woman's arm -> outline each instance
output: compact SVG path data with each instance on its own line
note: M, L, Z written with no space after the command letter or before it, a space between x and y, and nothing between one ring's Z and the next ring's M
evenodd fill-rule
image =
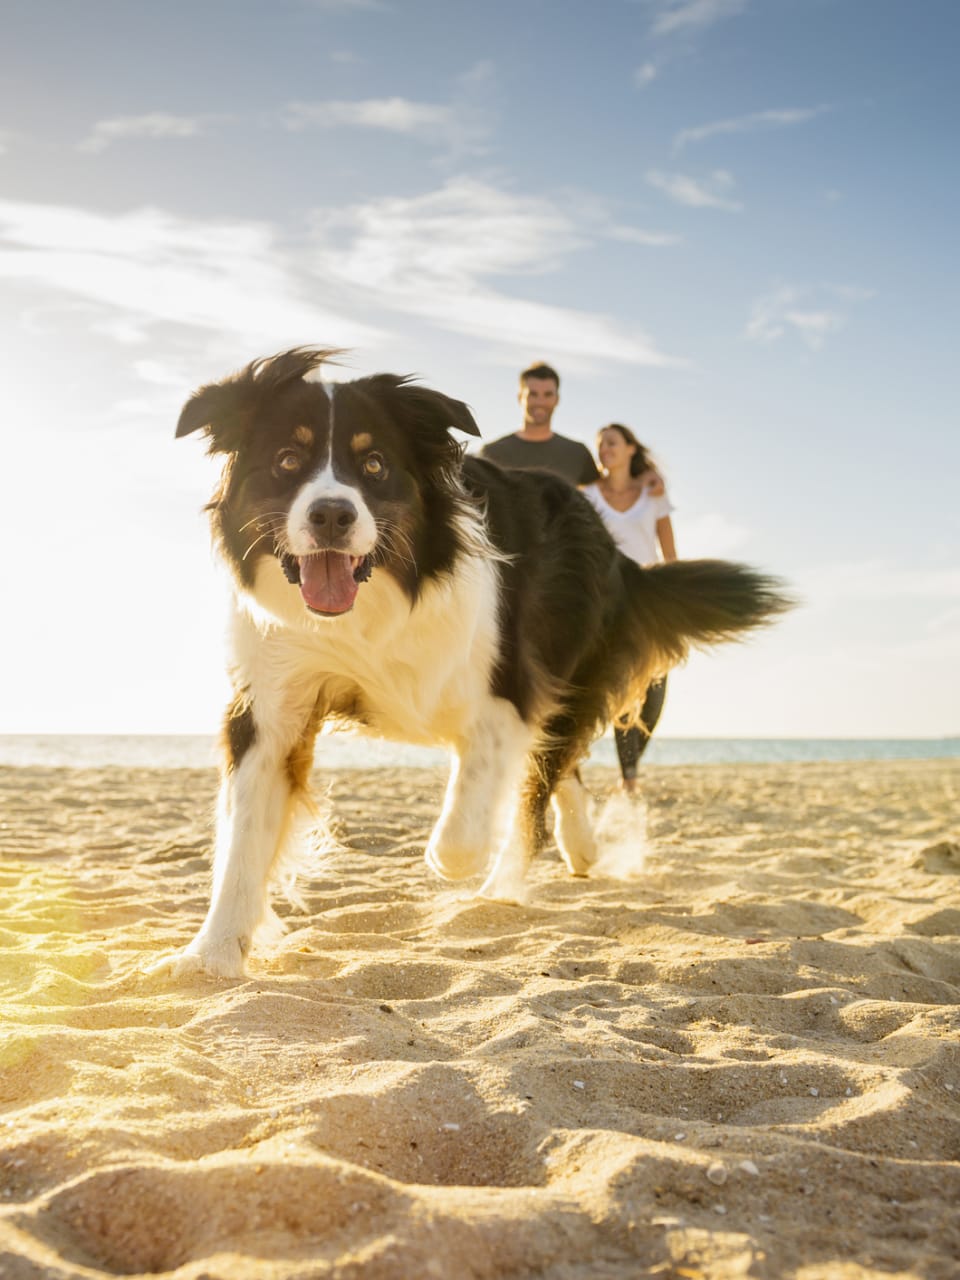
M665 563L677 560L674 533L670 516L665 516L656 521L656 531Z
M637 483L641 492L655 497L665 495L665 488L663 479L655 469L648 469L640 474L637 478Z

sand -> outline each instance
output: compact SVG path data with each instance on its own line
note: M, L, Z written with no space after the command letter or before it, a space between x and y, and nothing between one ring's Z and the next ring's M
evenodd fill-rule
M304 889L304 910L281 907L289 932L253 956L248 980L176 982L146 969L192 936L206 907L214 779L210 771L0 769L0 1275L4 1280L173 1274L180 1280L335 1277L339 1280L685 1277L958 1277L960 1269L960 762L648 767L643 804L603 803L609 873L572 881L551 850L536 865L526 906L488 903L429 877L421 855L444 782L437 771L403 770L330 773L341 847L327 852ZM596 768L586 778L598 798L613 794L613 774Z

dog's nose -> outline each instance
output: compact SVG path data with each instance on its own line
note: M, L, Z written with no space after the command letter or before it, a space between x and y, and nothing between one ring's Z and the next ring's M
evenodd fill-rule
M327 534L343 534L357 521L357 510L347 499L324 499L313 502L310 506L307 513L309 521L315 532Z

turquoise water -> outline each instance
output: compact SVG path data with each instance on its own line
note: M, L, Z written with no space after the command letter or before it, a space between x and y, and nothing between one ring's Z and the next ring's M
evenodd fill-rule
M893 760L916 759L960 759L960 738L918 739L690 739L654 736L644 757L644 766L688 764ZM116 765L131 767L213 767L217 761L215 738L199 735L128 736L124 735L0 735L0 766L93 767ZM449 757L441 750L412 747L345 735L332 735L319 738L314 761L319 768L426 767L445 764ZM613 737L607 736L596 743L590 757L591 763L616 765Z

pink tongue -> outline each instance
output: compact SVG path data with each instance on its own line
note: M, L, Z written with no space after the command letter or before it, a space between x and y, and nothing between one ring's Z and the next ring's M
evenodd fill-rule
M349 610L353 605L358 589L349 555L331 550L299 558L301 596L311 609L327 614L340 614Z

